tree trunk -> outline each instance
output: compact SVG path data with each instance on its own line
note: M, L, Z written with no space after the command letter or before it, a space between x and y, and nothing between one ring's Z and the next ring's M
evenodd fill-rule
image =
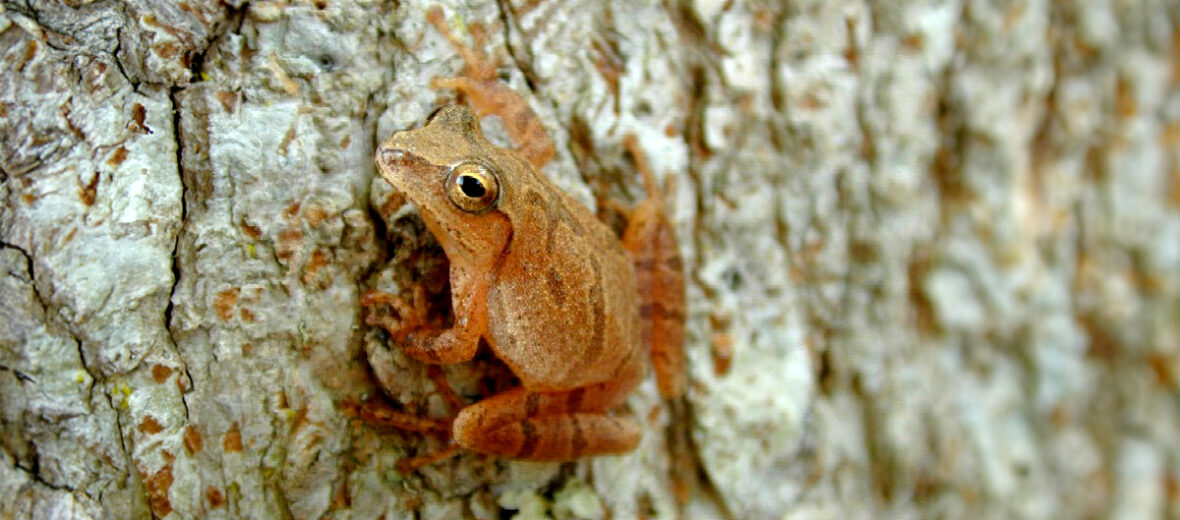
M506 508L526 518L970 518L1180 518L1180 13L1178 1L680 2L478 1L444 8L455 34L499 59L502 80L527 99L557 143L558 155L543 173L592 208L635 204L644 190L622 138L634 133L665 186L688 277L689 390L683 402L663 402L647 380L621 411L642 423L646 434L635 453L562 464L524 463L466 453L403 476L397 460L440 450L446 439L376 427L357 415L366 402L436 418L450 413L427 368L403 356L360 301L367 290L404 294L421 285L438 320L449 314L446 259L410 204L374 173L375 143L397 130L415 126L455 94L430 88L431 78L459 74L463 60L424 16L429 1L4 0L0 19L0 415L0 518L380 518L500 518ZM468 402L512 379L496 359L485 354L442 373ZM506 143L502 121L483 121L491 139Z

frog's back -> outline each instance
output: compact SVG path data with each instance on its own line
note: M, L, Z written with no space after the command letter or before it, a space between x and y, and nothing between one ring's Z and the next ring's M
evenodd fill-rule
M527 388L540 391L566 390L612 379L625 364L639 362L637 291L631 264L618 239L583 206L555 188L520 194L529 217L512 219L514 235L498 266L488 297L489 327L488 341L498 357L504 360Z

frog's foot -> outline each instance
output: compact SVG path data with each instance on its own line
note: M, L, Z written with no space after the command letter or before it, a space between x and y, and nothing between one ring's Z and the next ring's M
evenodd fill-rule
M354 416L372 427L433 435L449 439L453 418L445 419L434 419L401 412L384 403L370 401L354 406ZM412 472L423 466L439 462L456 454L463 449L452 441L448 441L448 445L445 449L428 455L402 458L396 462L397 470L404 475Z
M395 410L389 404L373 401L367 401L356 406L356 416L365 423L378 428L386 428L425 434L432 434L446 437L451 433L453 419L433 419Z
M400 459L396 462L396 467L399 473L403 475L407 475L418 470L419 468L436 463L449 458L459 453L463 448L456 444L452 443L446 448L440 451L427 455L412 457L407 457Z
M365 324L371 326L377 326L385 329L396 342L401 343L413 332L427 327L428 322L426 298L424 287L415 284L411 292L410 302L402 296L369 289L362 293L360 302L362 307L366 309L364 320ZM395 319L387 313L368 309L373 309L380 306L389 306L399 317Z

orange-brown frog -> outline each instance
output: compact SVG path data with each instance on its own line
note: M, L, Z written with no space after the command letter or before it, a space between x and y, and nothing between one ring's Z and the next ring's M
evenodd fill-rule
M449 426L456 449L525 460L553 461L631 451L642 433L631 420L609 414L644 377L655 322L656 351L671 351L675 363L661 362L669 354L654 353L663 395L675 398L683 389L679 354L684 315L683 279L673 240L668 254L669 226L658 209L639 209L628 225L627 246L586 208L538 172L553 155L552 143L525 101L494 79L494 69L481 54L461 46L441 22L441 10L433 9L427 17L457 47L468 62L468 77L435 80L436 86L459 89L480 113L498 113L519 149L506 151L485 139L476 113L464 106L448 105L432 114L423 127L396 133L379 146L375 158L381 175L417 207L428 230L438 239L449 260L454 325L444 329L426 327L402 304L403 323L394 336L404 354L428 364L452 364L472 359L482 339L519 379L521 385L462 408ZM659 284L653 291L668 301L648 302L637 288L637 273L650 292L653 277ZM676 333L674 346L663 340L669 326ZM656 253L644 252L646 243L659 244ZM649 193L654 189L644 164Z

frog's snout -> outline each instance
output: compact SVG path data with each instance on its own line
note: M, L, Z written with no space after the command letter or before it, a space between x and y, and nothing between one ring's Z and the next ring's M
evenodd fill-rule
M381 163L392 166L398 163L404 162L408 154L403 150L395 148L381 147L378 153L378 159Z
M399 135L395 135L377 148L376 159L380 167L387 169L392 170L420 167L423 159L417 155L408 151L404 144L398 141Z

